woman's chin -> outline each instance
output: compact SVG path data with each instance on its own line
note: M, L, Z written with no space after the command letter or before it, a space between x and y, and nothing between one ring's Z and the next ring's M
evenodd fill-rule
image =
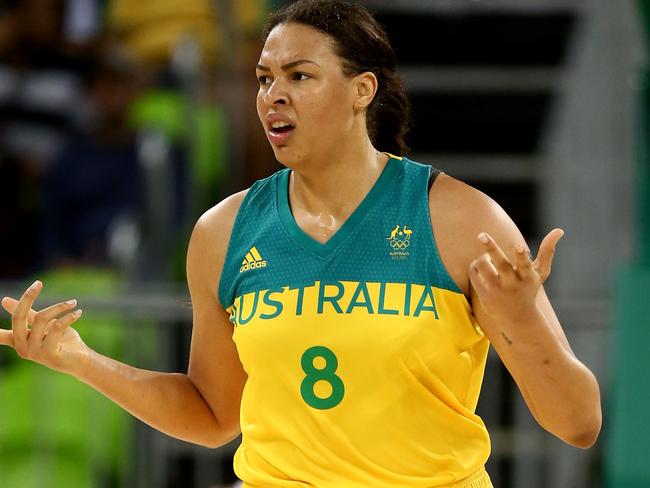
M288 145L279 146L273 145L272 147L276 158L278 162L285 166L289 167L294 168L299 161L303 159L305 155L295 149L295 148Z

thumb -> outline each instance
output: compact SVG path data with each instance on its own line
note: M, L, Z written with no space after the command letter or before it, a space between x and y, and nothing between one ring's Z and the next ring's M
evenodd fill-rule
M13 347L15 347L14 340L13 332L10 330L0 330L0 345L5 345Z
M540 276L542 283L546 281L551 272L552 264L557 243L564 235L564 230L557 228L555 228L545 236L540 245L537 257L533 263L534 268Z
M2 306L9 314L13 315L14 312L18 305L18 300L10 297L4 297L1 302ZM28 313L28 323L32 323L35 317L36 313L33 309L30 309Z
M8 313L13 314L14 311L17 305L18 301L10 297L4 297L1 302L2 306Z

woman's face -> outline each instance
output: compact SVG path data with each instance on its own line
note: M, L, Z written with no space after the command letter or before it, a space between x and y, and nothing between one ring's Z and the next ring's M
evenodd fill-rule
M271 32L262 50L256 72L259 82L259 91L257 97L257 107L258 115L277 158L282 163L289 164L321 154L325 154L351 130L354 122L354 79L344 76L340 58L333 51L331 38L309 26L293 23L277 25Z

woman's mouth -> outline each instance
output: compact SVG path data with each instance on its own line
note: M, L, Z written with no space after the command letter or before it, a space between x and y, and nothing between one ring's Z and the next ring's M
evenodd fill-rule
M294 126L288 123L279 121L273 123L267 134L269 139L272 144L279 145L286 143L290 136L292 135L295 128Z

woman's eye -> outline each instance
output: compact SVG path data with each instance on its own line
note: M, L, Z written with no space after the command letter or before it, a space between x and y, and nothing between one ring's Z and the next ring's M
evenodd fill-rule
M293 79L296 81L302 81L306 80L310 78L308 74L297 72L293 74Z
M258 82L259 80L260 85L266 85L269 81L269 76L265 75L263 75L258 77Z

